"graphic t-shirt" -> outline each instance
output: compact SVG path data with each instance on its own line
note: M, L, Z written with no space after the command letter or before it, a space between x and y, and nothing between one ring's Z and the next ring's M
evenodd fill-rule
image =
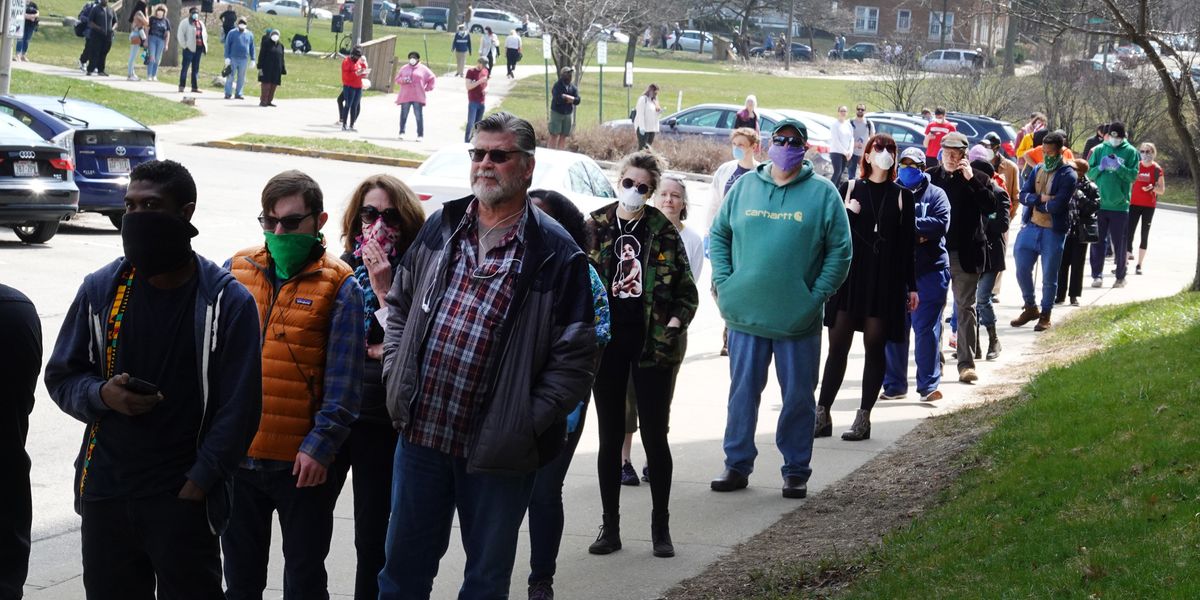
M641 218L631 221L622 220L618 217L615 224L620 230L612 246L613 278L609 285L610 309L613 324L619 324L640 326L644 323L643 284L643 249L647 234L646 226Z
M1155 207L1157 202L1157 195L1153 190L1144 192L1143 187L1157 185L1158 180L1162 177L1162 169L1156 164L1147 165L1139 161L1139 170L1138 175L1132 187L1131 201L1131 205L1147 207Z
M723 191L726 196L733 184L742 176L750 170L745 168L739 164L726 182L725 182Z
M942 139L949 133L956 131L956 127L953 122L945 121L939 122L935 120L930 122L926 127L925 134L929 142L926 154L928 158L936 158L940 152Z

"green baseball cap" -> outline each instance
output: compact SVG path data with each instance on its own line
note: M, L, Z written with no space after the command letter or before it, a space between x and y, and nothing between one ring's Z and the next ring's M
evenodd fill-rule
M785 127L791 127L797 130L806 142L808 137L806 125L800 120L792 118L785 118L777 123L772 131L772 135L776 133L781 129Z

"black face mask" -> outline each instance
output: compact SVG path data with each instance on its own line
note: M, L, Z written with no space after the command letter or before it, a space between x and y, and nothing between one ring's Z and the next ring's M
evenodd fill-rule
M179 267L192 257L190 239L198 235L198 231L191 224L175 214L153 211L126 213L122 222L121 233L125 256L139 272L143 276L150 277L169 272Z

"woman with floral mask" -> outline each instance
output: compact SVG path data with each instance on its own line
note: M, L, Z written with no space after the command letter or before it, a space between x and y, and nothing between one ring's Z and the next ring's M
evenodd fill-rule
M627 384L632 377L641 424L642 440L652 478L650 483L653 502L651 533L654 556L675 556L669 532L669 499L673 468L667 435L676 370L686 352L683 333L695 314L699 299L686 254L686 247L677 229L663 213L645 203L659 187L664 168L660 158L651 152L636 152L620 162L617 201L590 214L592 238L589 259L609 289L612 338L601 359L593 387L600 440L597 463L604 522L597 540L588 548L591 554L608 554L621 549L619 518L621 448L625 433Z
M363 392L359 419L352 424L349 436L340 449L333 467L333 479L340 488L348 471L353 468L355 543L357 554L356 597L378 597L377 576L385 563L384 544L389 516L392 481L392 462L398 437L386 408L386 392L382 382L382 345L386 312L384 298L391 287L395 271L402 257L424 223L425 215L416 194L404 183L393 176L380 174L369 177L357 185L343 217L342 230L345 252L340 258L352 267L364 294L363 326L366 334Z
M906 325L905 311L914 312L918 304L914 262L914 200L911 192L895 182L897 149L894 139L886 134L877 134L866 142L860 173L863 177L844 183L840 190L846 207L853 245L852 260L847 278L826 304L824 321L829 330L829 352L822 377L816 420L815 437L832 436L831 408L844 379L848 356L855 331L862 332L865 354L860 406L852 427L841 435L844 441L869 440L871 431L870 413L880 393L886 368L885 348L888 341L903 342Z

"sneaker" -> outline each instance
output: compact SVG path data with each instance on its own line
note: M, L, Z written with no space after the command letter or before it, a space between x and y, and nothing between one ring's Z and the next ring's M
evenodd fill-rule
M1078 297L1071 297L1070 300L1070 306L1076 307L1081 306L1079 302Z
M1142 267L1140 264L1136 266L1135 273L1137 275L1143 275L1143 272Z
M966 367L959 370L959 381L963 383L972 383L978 380L978 377L974 368Z
M357 129L354 127L352 126L347 128L347 131L352 132L357 132Z
M423 140L423 136L418 136L416 139L417 142L422 142Z
M134 75L130 75L127 77L127 81L139 81L140 79L138 76Z
M78 67L81 72L87 73L87 65L82 61L78 62Z
M349 130L348 129L346 126L342 126L340 130L344 132Z
M1099 288L1103 287L1103 280L1100 278L1093 278L1093 280L1091 286L1093 288Z
M110 75L109 74L103 71L99 71L95 74L102 77L107 77Z
M552 584L548 581L538 581L533 583L529 584L528 591L528 600L554 600L554 594Z
M891 393L885 391L879 396L879 400L902 400L906 398L907 394L906 392Z
M621 469L621 484L628 486L637 486L641 484L636 471L629 461L625 461Z
M642 473L642 481L645 482L649 483L650 481L648 473L648 466L643 466Z
M1122 278L1123 279L1118 279L1113 283L1112 288L1124 288L1126 285L1126 281Z
M229 100L232 98L230 95L226 95L225 94L224 99Z
M198 93L196 94L203 93L203 92L201 89L193 87L192 90L191 88L192 93Z
M244 100L244 97L240 95L236 95L233 97L237 100Z
M184 93L185 92L185 88L183 86L179 86L178 88L178 92L180 93Z
M923 402L931 402L940 400L943 398L943 394L938 390L934 390L927 394L921 396L920 400Z

